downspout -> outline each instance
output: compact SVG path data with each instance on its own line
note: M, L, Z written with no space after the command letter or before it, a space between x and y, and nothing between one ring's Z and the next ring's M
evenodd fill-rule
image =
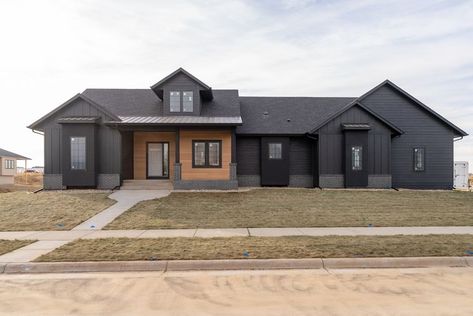
M456 139L454 137L453 142L454 142L462 140L464 136L460 136L460 137Z
M38 131L34 129L32 129L32 132L36 134L38 134L44 136L44 132Z

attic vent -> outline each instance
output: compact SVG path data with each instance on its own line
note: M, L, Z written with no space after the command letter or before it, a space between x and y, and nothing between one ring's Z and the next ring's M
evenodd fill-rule
M263 111L263 119L265 119L269 116L269 112L265 111L264 113Z

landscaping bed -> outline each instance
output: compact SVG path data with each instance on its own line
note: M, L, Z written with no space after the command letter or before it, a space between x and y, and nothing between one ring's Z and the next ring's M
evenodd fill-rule
M76 261L116 261L145 260L238 259L250 258L255 259L312 258L345 257L408 257L431 256L463 256L473 254L473 235L419 235L413 236L398 235L394 236L336 236L314 237L303 236L283 237L240 237L218 238L166 238L144 239L121 238L83 239L71 242L35 260L44 262L53 261L57 262Z
M217 193L213 192L174 192L170 195L160 199L141 202L109 224L105 229L147 229L170 228L230 228L253 227L315 227L388 226L473 226L473 194L469 192L445 191L383 190L379 191L369 190L330 190L308 189L256 189L246 192Z
M0 231L52 230L69 230L115 203L115 201L108 198L106 193L73 193L51 192L42 192L34 194L27 192L11 192L0 194Z

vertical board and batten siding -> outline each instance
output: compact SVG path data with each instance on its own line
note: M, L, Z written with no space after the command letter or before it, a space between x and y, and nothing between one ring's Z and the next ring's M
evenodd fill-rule
M163 111L164 115L170 115L177 116L181 115L192 116L196 116L200 115L201 108L200 85L185 75L180 73L166 82L163 87ZM170 91L193 91L193 112L170 112ZM183 96L181 92L181 101Z
M368 133L368 173L371 175L387 175L391 173L391 161L390 157L391 145L391 130L376 118L358 106L354 106L329 122L318 130L319 136L319 155L320 175L342 175L344 172L344 135L341 124L344 123L368 123L371 128Z
M61 125L57 123L57 119L62 117L81 116L93 116L108 120L110 118L103 113L92 106L82 99L78 99L73 103L56 113L43 123L44 129L44 150L45 174L62 174L62 132ZM121 139L119 131L115 130L101 124L98 129L98 134L97 141L99 160L97 173L119 174L121 162L120 159L121 143Z
M410 100L389 86L383 86L362 100L364 104L406 132L399 137L393 138L392 145L392 179L394 187L409 188L451 189L453 185L453 140L454 134L452 129ZM413 147L425 147L425 171L415 173L413 163Z

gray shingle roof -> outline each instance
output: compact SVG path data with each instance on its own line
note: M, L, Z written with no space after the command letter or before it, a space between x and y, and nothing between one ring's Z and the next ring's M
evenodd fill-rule
M8 157L15 158L23 160L31 160L31 159L21 155L5 150L0 148L0 157Z
M163 103L151 89L86 89L82 94L118 116L163 116ZM209 117L235 117L240 116L240 111L238 95L238 90L213 90L213 101L202 102L201 115Z
M242 126L237 127L237 134L303 134L310 131L316 126L357 98L351 97L240 97L240 103L243 122Z

